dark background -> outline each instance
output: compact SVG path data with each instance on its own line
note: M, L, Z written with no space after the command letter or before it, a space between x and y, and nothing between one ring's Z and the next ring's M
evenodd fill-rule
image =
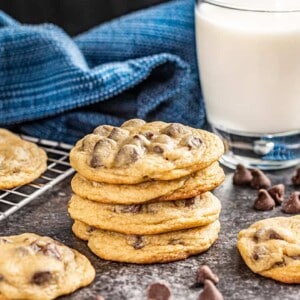
M168 0L0 0L0 9L7 13L22 23L29 23L34 24L48 22L53 23L61 27L71 35L75 35L99 24L132 11L147 7L167 1Z

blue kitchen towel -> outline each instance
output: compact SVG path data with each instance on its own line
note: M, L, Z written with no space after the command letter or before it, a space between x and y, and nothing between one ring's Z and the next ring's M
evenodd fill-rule
M197 69L194 32L194 0L177 0L163 4L128 15L99 26L72 39L58 27L50 24L34 25L21 24L0 11L0 127L17 128L27 134L47 139L52 139L72 143L100 124L118 125L127 119L135 117L147 120L163 120L169 122L180 122L201 128L205 122L204 106L202 100Z

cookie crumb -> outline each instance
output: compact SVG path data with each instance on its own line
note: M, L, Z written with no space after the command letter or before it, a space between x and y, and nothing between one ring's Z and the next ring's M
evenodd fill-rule
M212 281L211 281L207 279L204 282L204 287L198 298L198 300L223 300L223 296L215 286Z
M270 195L267 190L263 189L259 189L257 197L254 203L254 208L257 210L261 211L265 211L272 210L275 206L275 202L273 198Z
M300 213L300 192L293 192L289 197L289 198L283 201L282 206L282 211L285 213L289 214L293 214Z
M217 284L219 281L219 279L217 275L213 273L211 269L206 265L202 265L197 271L196 276L196 282L198 285L202 284L200 285L204 284L205 280L207 279L211 280L214 284Z
M265 189L270 187L271 186L271 182L269 178L267 177L265 173L258 169L254 169L250 171L253 177L250 183L251 187L255 189Z
M147 299L150 300L171 300L171 292L167 284L163 282L155 282L157 283L152 283L147 289Z
M244 165L240 164L239 163L236 167L235 172L233 176L233 184L236 185L249 185L253 177L250 170L247 169Z

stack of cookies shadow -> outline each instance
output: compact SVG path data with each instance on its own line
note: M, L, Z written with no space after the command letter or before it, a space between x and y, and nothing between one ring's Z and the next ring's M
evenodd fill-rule
M209 191L221 184L224 179L224 173L217 161L223 153L223 145L220 139L212 133L175 123L153 122L147 123L139 119L132 119L117 127L106 125L99 126L93 132L77 142L70 155L71 165L77 172L72 181L73 196L68 205L69 213L75 221L72 228L75 235L81 239L88 241L88 247L98 256L104 259L132 263L150 263L176 261L207 250L217 238L220 227L218 219L221 208L220 201Z

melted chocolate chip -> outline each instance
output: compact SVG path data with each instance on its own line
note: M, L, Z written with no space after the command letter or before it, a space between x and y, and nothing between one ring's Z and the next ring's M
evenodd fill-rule
M293 214L300 213L300 192L293 192L289 197L289 198L283 201L282 206L282 211L289 214Z
M168 244L171 245L185 245L184 241L180 240L182 239L176 238L178 239L172 239L168 241Z
M113 139L103 138L98 141L95 145L93 150L93 154L90 162L90 166L94 168L105 166L106 161L111 154L112 150L116 147L116 143Z
M3 281L4 279L4 277L1 273L0 275L0 281Z
M252 256L255 261L259 260L260 256L259 257L258 253L254 252L253 255L254 256Z
M266 228L262 228L258 230L257 230L254 236L254 237L256 240L257 241L264 241L272 239L283 240L284 240L284 238L280 236L280 234L273 229L271 228L264 229Z
M140 157L141 156L141 152L139 148L135 145L133 145L127 144L122 147L118 153L115 158L115 165L117 166L121 166L132 163L136 162Z
M195 198L188 198L190 199L185 199L184 202L184 206L186 207L190 207L194 205L195 203Z
M297 186L300 185L300 169L299 167L296 171L296 174L292 177L292 181L293 185Z
M266 190L262 189L261 188L258 192L257 198L255 200L254 204L254 208L257 210L263 211L272 210L275 206L275 202L274 200Z
M160 282L156 282L158 283L154 283L147 287L147 299L150 300L170 300L171 298L171 292L167 284Z
M89 233L91 233L97 229L93 226L88 226L87 230L85 230Z
M149 140L150 140L154 137L154 133L152 132L144 132L143 135Z
M274 268L278 267L282 267L286 266L286 264L284 260L280 262L276 262L272 267L273 268L274 266Z
M189 150L196 149L200 147L203 142L202 141L200 138L189 135L188 135L181 140L180 144L184 146L187 146Z
M266 254L266 251L264 247L258 246L257 247L256 246L252 255L252 258L256 261L260 259L260 258Z
M200 285L204 284L205 280L207 279L211 280L214 284L217 284L219 281L219 279L217 275L213 273L211 269L206 265L202 265L197 271L196 276L196 282L199 286Z
M282 184L278 184L273 186L268 189L268 192L275 201L277 205L279 205L283 202L284 198L285 190L285 186Z
M235 172L233 176L233 184L236 185L249 185L253 177L250 170L249 170L244 166L242 164L238 164L236 167Z
M7 243L11 243L11 241L6 238L1 238L0 236L0 243L7 244Z
M164 128L161 132L171 137L175 138L188 132L184 125L177 123L172 123L170 124Z
M124 205L124 207L122 207L121 212L128 213L137 213L141 212L143 207L142 204L136 204L132 205Z
M290 256L288 257L294 260L300 260L300 256Z
M61 259L61 254L59 250L56 246L55 244L49 243L45 245L42 249L42 253L46 256L52 257L59 260Z
M31 283L34 284L39 285L43 285L50 282L53 278L53 276L51 272L47 271L40 271L42 272L38 272L34 273L33 278L32 276Z
M264 188L265 189L270 187L271 186L271 182L270 180L261 170L257 169L253 169L252 171L251 169L251 173L253 177L250 183L251 187L255 189L260 189Z
M136 250L141 249L144 247L143 239L142 236L135 236L135 240L133 246Z
M127 130L121 129L123 128L114 127L108 136L108 138L113 140L117 142L121 141L127 138L129 134Z
M160 154L164 152L164 150L161 146L157 145L156 145L152 148L153 152Z
M222 295L212 282L213 281L207 280L205 280L204 283L204 287L198 298L198 300L223 300L223 296Z

